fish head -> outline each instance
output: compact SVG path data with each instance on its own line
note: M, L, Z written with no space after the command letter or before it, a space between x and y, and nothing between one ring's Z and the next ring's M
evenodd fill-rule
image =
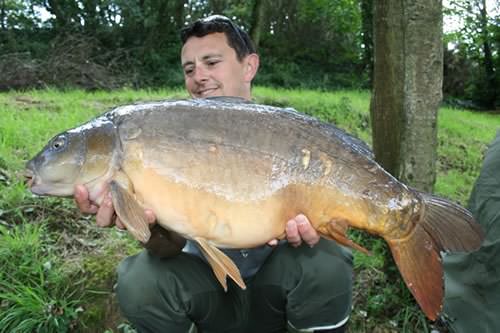
M110 172L113 168L116 144L116 132L112 121L94 121L68 131L59 134L52 138L46 145L34 158L27 162L25 173L28 185L33 193L40 195L59 196L73 196L75 184L91 185L108 180Z

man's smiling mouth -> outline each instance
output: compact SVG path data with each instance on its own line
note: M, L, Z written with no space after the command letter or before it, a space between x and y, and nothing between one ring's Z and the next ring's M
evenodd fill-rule
M209 88L197 91L197 95L201 97L205 97L208 96L216 90L219 88L215 87L213 88Z

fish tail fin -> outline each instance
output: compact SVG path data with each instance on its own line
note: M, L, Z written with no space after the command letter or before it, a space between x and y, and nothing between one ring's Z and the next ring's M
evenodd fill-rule
M444 199L424 193L420 193L424 206L423 213L419 216L411 233L403 239L393 239L387 240L396 263L406 284L421 308L430 320L435 320L441 311L444 292L443 270L441 259L441 251L472 251L480 247L484 233L468 211L460 206Z

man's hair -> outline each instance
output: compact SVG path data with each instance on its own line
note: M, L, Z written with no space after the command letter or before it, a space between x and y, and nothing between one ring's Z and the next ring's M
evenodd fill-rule
M245 56L256 52L255 48L248 34L240 28L235 25L229 18L221 15L214 15L197 20L188 26L182 29L180 33L183 46L190 37L202 37L212 33L224 33L227 39L229 46L235 50L238 61L242 61Z

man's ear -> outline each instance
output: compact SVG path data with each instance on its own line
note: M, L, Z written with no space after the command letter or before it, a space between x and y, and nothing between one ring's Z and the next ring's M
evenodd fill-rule
M258 54L254 53L247 55L245 59L245 67L244 80L247 82L251 82L255 76L258 70L260 62Z

